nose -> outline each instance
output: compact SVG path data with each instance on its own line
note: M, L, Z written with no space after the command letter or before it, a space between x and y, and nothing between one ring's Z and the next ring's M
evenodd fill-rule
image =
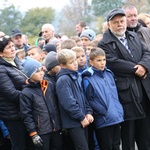
M40 74L43 75L44 73L43 69L42 71L41 69Z
M137 17L133 15L131 18L133 20L137 19L135 18Z
M11 46L11 50L14 51L15 51L15 46Z
M83 57L80 57L80 60L83 60Z
M102 61L102 65L106 64L105 63L105 61Z
M74 63L75 66L78 64L76 60Z

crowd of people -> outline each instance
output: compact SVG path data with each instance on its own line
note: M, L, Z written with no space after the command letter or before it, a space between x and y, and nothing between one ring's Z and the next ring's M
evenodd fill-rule
M96 34L94 30L87 26L86 22L81 21L76 24L75 29L78 35L69 36L56 34L54 26L48 23L43 25L34 45L30 45L27 36L18 29L12 29L11 34L7 35L2 31L0 31L0 113L0 150L121 150L135 150L135 142L139 150L150 150L150 77L150 43L149 14L138 14L136 7L132 5L126 5L121 8L116 8L110 11L107 15L107 20L103 23L102 34Z

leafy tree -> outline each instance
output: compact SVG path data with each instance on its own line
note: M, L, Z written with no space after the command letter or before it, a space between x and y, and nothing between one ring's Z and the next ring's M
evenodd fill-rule
M134 5L137 9L139 14L140 13L149 13L150 11L150 0L125 0L125 4L129 4Z
M50 23L54 20L55 14L55 10L50 7L44 7L42 8L37 8L29 9L26 13L22 20L21 25L21 29L23 33L28 35L32 37L34 36L38 36L38 35L41 30L42 25L46 23Z
M106 14L111 10L117 7L121 7L123 3L123 1L121 0L112 0L114 1L110 0L105 1L107 0L92 0L92 9L94 13L95 16L104 16L105 19Z
M9 35L11 31L13 28L17 28L19 27L21 22L22 16L21 12L16 9L14 5L11 5L4 8L5 9L0 9L0 19L1 17L0 21L1 19L0 23L1 21L0 26L0 30L4 32L4 33Z
M88 0L70 0L70 5L68 5L64 6L64 7L61 12L61 17L59 21L59 28L58 32L62 34L64 34L64 33L69 36L74 35L76 34L75 30L75 26L77 22L82 21L84 21L88 23L92 21L92 15L90 11L90 7L88 3Z

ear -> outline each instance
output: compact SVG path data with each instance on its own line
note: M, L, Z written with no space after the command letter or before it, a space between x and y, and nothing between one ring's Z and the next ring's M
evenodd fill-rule
M93 61L89 59L89 62L92 67L93 65Z
M66 65L62 64L60 64L61 69L62 68L66 68Z
M3 57L3 53L1 51L0 53L0 57Z
M107 24L108 28L110 28L110 23L108 21Z

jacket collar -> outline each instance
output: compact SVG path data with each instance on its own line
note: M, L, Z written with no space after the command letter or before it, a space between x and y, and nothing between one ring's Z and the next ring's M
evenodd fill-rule
M106 44L113 42L117 43L116 42L116 39L118 42L118 38L112 34L112 33L109 28L104 34L103 37L103 42ZM129 38L130 39L134 39L134 34L133 36L132 32L126 31L125 34L125 36Z
M78 72L77 71L73 71L65 68L61 68L61 69L57 74L57 76L56 74L57 80L60 76L64 75L68 75L73 79L77 79L78 77Z
M141 25L139 22L136 27L132 28L128 27L127 28L128 31L137 32L139 29Z

